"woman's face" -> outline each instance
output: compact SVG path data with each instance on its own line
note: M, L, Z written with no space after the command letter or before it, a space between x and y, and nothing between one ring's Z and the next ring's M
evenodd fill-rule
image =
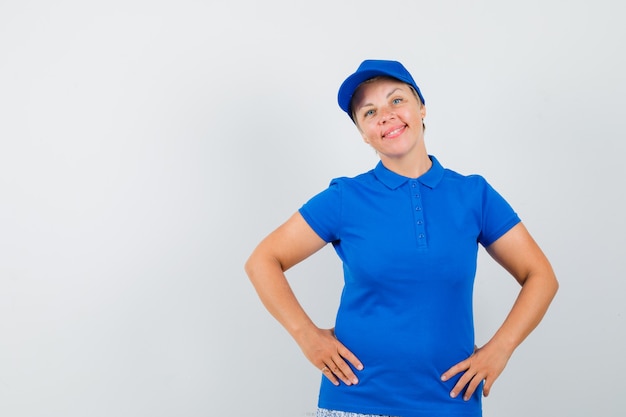
M409 85L395 79L379 78L364 83L357 89L353 97L352 106L355 123L365 142L371 145L377 152L382 159L388 158L393 159L403 157L419 151L424 139L423 120L426 114L425 106L421 104L416 95Z

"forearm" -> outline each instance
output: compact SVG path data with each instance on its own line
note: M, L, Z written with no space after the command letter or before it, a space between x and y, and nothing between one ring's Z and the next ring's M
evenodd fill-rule
M317 328L305 312L296 298L285 276L284 272L321 249L326 243L313 231L297 211L290 219L265 238L254 250L245 264L245 270L262 302L267 309L300 344L298 336L302 333Z
M324 373L324 374L333 384L338 385L340 380L347 385L358 384L358 379L348 362L358 370L363 369L363 365L355 355L336 339L332 329L323 330L318 328L307 315L293 293L284 274L284 268L279 261L267 256L258 256L253 253L246 265L246 271L261 300L269 312L281 323L294 339L310 362Z
M506 349L510 355L537 326L544 316L558 289L558 283L551 269L547 267L545 271L538 272L527 277L524 281L519 294L509 314L490 342L497 344Z
M488 253L514 277L521 286L520 292L509 314L490 342L505 349L510 355L537 326L545 314L558 288L558 283L550 263L523 224L520 223L487 248Z
M298 301L288 282L281 265L277 260L253 254L245 265L246 272L264 306L269 312L289 333L297 341L299 335L303 332L315 326Z
M477 350L467 359L453 366L441 376L444 381L462 372L463 374L453 389L450 394L453 398L465 390L464 399L468 400L477 388L479 381L485 381L483 392L485 396L489 395L491 387L506 365L513 352L539 323L545 314L558 288L558 284L550 267L546 262L546 268L534 273L523 279L518 279L522 284L522 288L510 312L502 325L489 342Z

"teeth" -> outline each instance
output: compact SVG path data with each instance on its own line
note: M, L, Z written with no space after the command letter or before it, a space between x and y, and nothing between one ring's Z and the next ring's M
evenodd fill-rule
M393 135L400 131L403 128L401 127L385 134L385 136Z

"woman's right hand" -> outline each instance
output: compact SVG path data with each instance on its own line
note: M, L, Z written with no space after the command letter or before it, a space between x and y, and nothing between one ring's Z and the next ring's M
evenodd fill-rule
M322 371L323 375L329 379L335 385L339 385L340 381L344 382L348 386L353 385L358 383L358 378L349 364L358 370L363 370L363 365L358 358L337 339L334 333L334 329L322 329L314 327L303 334L296 339L304 354L312 364Z

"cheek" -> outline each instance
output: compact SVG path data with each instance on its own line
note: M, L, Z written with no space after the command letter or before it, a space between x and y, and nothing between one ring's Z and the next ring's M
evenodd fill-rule
M362 132L361 130L361 135L364 141L369 144L376 140L377 135L374 131L368 130L363 130Z
M363 129L360 124L356 124L357 129L362 138L364 142L369 144L370 142L369 135L367 129Z
M373 123L369 124L363 124L359 130L361 134L364 138L368 138L370 142L371 141L378 137L380 133L380 130L376 123Z

